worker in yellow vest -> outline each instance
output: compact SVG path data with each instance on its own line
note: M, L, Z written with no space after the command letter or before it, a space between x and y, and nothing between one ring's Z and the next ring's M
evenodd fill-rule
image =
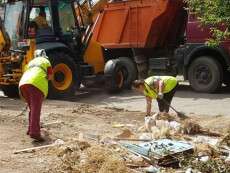
M156 99L158 103L159 111L163 113L168 113L169 111L169 107L171 103L173 97L176 91L178 84L177 80L175 77L169 76L151 76L144 80L135 80L133 83L133 88L142 93L146 96L146 101L147 105L146 110L146 117L151 116L152 99Z
M38 141L44 141L44 139L41 134L40 129L40 116L43 99L47 97L48 91L48 80L50 80L52 75L52 68L47 56L46 55L44 50L36 50L34 59L30 61L25 72L24 73L19 83L19 90L22 97L24 98L28 105L30 110L29 115L29 124L27 134L32 138Z

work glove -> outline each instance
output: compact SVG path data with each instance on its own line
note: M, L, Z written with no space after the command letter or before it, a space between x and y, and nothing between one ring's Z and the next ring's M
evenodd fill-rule
M159 99L163 99L163 95L164 97L163 93L158 93L157 99L158 98Z

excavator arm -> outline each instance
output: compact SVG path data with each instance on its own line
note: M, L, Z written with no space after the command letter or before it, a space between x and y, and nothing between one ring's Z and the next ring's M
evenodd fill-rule
M78 20L80 24L81 27L87 28L82 39L83 44L84 44L86 49L85 49L83 57L84 57L84 62L88 63L94 67L94 72L97 73L103 72L105 63L104 61L104 57L101 45L92 39L92 35L93 25L97 20L98 14L103 10L105 5L110 1L108 0L101 0L95 1L89 0L86 0L79 2L77 6L75 6L76 13L78 17L79 20L80 17L80 21Z
M75 10L76 10L77 15L82 17L82 25L86 26L92 24L95 20L98 13L103 10L104 6L108 3L109 0L99 0L95 2L94 2L91 0L85 0L80 3L78 3L78 5Z

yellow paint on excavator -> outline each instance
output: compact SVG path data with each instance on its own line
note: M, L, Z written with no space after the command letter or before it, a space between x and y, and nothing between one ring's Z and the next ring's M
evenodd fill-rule
M1 30L0 31L0 51L2 51L5 47L6 43L6 39L5 41L4 36Z
M93 40L90 40L90 41L84 55L84 62L85 62L93 66L94 68L95 73L103 72L104 70L104 66L105 64L103 52L102 48L100 44Z

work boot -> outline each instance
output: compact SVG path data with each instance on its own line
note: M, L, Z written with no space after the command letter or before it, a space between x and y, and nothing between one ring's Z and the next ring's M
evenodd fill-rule
M39 135L30 135L31 138L34 139L35 142L44 142L45 140L45 138L43 136Z

